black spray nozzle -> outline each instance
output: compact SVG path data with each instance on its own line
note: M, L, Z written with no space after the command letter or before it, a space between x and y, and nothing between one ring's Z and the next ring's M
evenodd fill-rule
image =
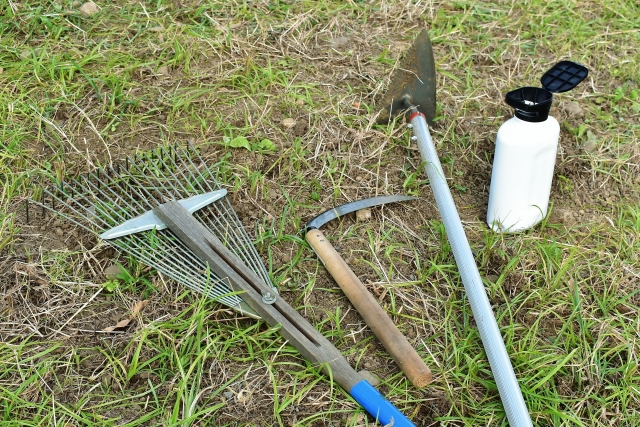
M515 116L523 120L530 122L541 122L547 119L553 99L552 93L546 89L533 87L524 87L508 92L505 97L506 103L515 108Z

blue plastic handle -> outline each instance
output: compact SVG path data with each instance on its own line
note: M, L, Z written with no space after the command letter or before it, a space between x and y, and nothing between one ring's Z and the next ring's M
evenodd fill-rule
M415 427L415 425L390 402L371 385L366 380L362 380L352 387L350 394L366 411L380 422L383 426L390 425L394 427Z

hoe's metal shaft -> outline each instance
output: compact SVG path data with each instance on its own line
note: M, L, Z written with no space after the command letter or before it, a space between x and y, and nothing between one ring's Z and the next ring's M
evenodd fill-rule
M498 389L510 426L515 427L531 427L532 423L495 318L466 236L452 196L443 171L424 116L416 111L409 117L425 167L430 183L465 289Z

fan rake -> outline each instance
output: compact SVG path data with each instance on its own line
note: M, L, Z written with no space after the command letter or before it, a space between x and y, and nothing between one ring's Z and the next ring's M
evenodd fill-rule
M53 213L70 220L118 248L196 292L203 293L245 314L263 319L271 326L281 325L280 332L307 360L319 366L327 373L375 418L385 425L400 427L415 425L355 371L331 343L278 295L251 241L225 195L226 191L216 183L216 169L208 167L194 147L161 147L149 153L126 159L123 165L106 167L45 189L32 202Z
M155 223L148 222L137 229L129 227L130 234L120 235L111 231L118 226L143 216L162 203L173 200L196 199L218 201L193 212L194 216L228 247L263 280L272 286L267 272L253 244L229 202L224 196L227 192L218 185L215 175L216 169L207 166L198 152L190 146L177 146L159 147L152 151L135 155L111 167L104 167L43 189L40 196L30 202L42 207L42 215L48 210L73 222L92 233L98 235L111 245L150 266L179 283L252 317L260 317L239 296L233 295L229 285L214 274L208 276L206 263L194 255L187 246L169 232L159 232L164 228L156 227L156 232L142 233L138 231L153 230Z

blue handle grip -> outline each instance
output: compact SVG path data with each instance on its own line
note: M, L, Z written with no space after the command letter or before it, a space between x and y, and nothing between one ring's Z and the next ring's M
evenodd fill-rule
M380 422L383 426L390 424L394 427L415 427L415 425L390 402L365 380L362 380L350 389L350 395L370 414Z

